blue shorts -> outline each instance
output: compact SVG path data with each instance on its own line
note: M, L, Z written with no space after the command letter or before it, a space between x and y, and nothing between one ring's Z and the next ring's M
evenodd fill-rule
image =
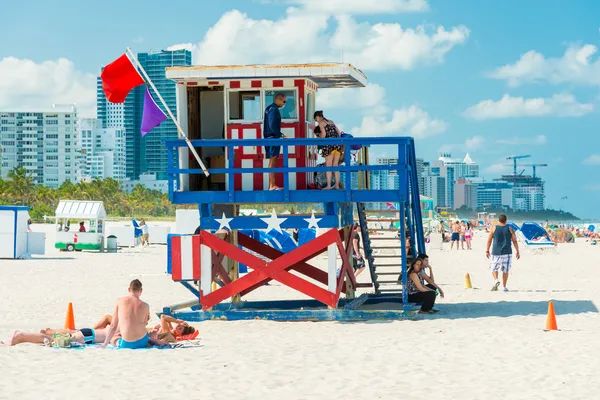
M117 343L117 347L121 349L138 349L147 347L149 340L149 336L146 332L146 335L140 339L134 342L129 342L125 341L121 338Z
M79 330L82 334L84 339L84 343L87 344L94 344L95 342L95 330L90 328L83 328Z
M279 146L265 146L265 154L266 158L278 157L279 156L281 151L281 147Z

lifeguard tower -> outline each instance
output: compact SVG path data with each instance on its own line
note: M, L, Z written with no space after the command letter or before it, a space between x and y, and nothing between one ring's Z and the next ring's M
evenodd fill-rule
M415 315L405 292L407 262L425 249L417 180L414 141L408 137L372 137L328 139L327 143L345 145L343 165L327 168L317 166L319 156L317 147L325 141L313 136L316 91L366 86L366 76L350 64L303 64L295 65L201 66L167 68L166 77L176 82L177 112L179 122L210 171L206 178L184 140L167 141L169 196L173 204L198 204L200 235L171 236L169 246L169 259L173 279L187 287L196 297L191 301L164 308L163 312L191 321L214 319L334 320L397 319ZM397 211L401 228L390 227L391 237L379 238L399 250L393 264L376 261L368 227L369 203L389 203L399 204ZM285 254L239 232L243 230L282 230L318 227L321 234L311 241ZM360 223L364 248L371 276L372 293L356 296L357 285L352 268L352 245L355 214ZM247 216L239 215L239 205L296 204L322 203L319 213L308 215L285 215ZM288 103L282 108L282 130L287 139L263 139L262 131L264 109L272 103L276 93L286 94ZM272 279L305 295L309 300L245 301L245 296L255 290L269 290L264 287ZM344 189L323 191L312 189L314 172L341 171ZM378 145L397 153L397 165L368 165L368 147ZM370 173L386 170L398 175L399 189L381 190L370 185ZM282 146L282 155L276 168L269 169L263 146ZM312 265L311 259L327 252L327 271ZM268 191L268 172L276 172L279 191ZM357 161L353 161L351 147L363 146ZM250 272L240 277L238 263L249 266ZM376 303L396 303L396 308L378 309Z

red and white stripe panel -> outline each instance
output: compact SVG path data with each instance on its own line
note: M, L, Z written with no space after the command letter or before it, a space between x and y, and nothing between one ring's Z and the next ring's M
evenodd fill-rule
M261 128L261 124L251 125L234 125L228 126L229 130L229 135L228 139L258 139L262 138ZM233 150L237 153L244 155L252 155L254 156L258 154L259 148L256 146L246 146L242 147L237 147Z
M227 81L223 82L226 88L235 89L247 89L276 88L291 88L295 87L294 79L266 79L246 80L235 80Z
M227 127L227 139L262 139L262 130L260 124L229 124ZM264 156L264 147L260 146L245 146L243 147L236 147L234 151L243 158L255 158L259 154ZM298 123L283 123L281 129L282 133L289 138L293 138L297 137L296 133ZM289 146L289 155L294 156L296 155L296 146Z
M201 254L200 238L199 234L192 236L171 236L171 255L172 277L173 281L177 281L200 280L201 263L200 252ZM211 264L208 268L212 268Z
M295 81L298 79L272 79L268 79L242 80L220 81L212 81L202 82L202 86L224 86L225 88L236 89L249 89L272 88L276 88L280 87L284 88L289 88L296 87ZM318 91L318 85L310 79L303 79L306 87L310 90L314 91ZM199 86L199 81L177 81L178 84L184 84L188 86Z
M249 173L236 175L234 184L235 190L250 191L254 191L267 190L269 186L269 177L268 173ZM269 159L234 159L234 168L268 168L269 163ZM305 190L307 172L289 173L289 186L290 190ZM288 166L292 168L300 166L297 158L290 158L288 160ZM278 186L283 187L283 174L276 174L276 182ZM276 166L280 167L284 166L281 159Z

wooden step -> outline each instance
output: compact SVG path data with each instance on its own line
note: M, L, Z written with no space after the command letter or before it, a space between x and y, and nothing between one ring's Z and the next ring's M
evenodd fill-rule
M402 290L400 289L385 288L383 289L379 289L379 292L385 292L389 293L394 292L401 294L402 292Z
M397 286L401 286L401 282L400 282L397 280L393 280L379 281L378 279L378 283L381 285L389 286L392 285Z
M375 263L374 262L373 267L377 268L382 267L401 267L402 265L397 263L389 264L381 264Z
M396 276L400 274L400 272L376 272L376 275L379 276L386 276L390 275L392 276Z

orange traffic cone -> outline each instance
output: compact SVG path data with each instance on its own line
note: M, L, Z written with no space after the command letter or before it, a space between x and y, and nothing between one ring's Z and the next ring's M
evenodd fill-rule
M472 287L470 276L468 273L467 273L465 277L465 288L467 289L471 289Z
M553 302L551 301L550 300L548 307L546 326L546 331L549 331L558 330L557 325L556 319Z
M69 330L75 330L75 324L73 308L73 304L69 303L65 322L64 329Z

